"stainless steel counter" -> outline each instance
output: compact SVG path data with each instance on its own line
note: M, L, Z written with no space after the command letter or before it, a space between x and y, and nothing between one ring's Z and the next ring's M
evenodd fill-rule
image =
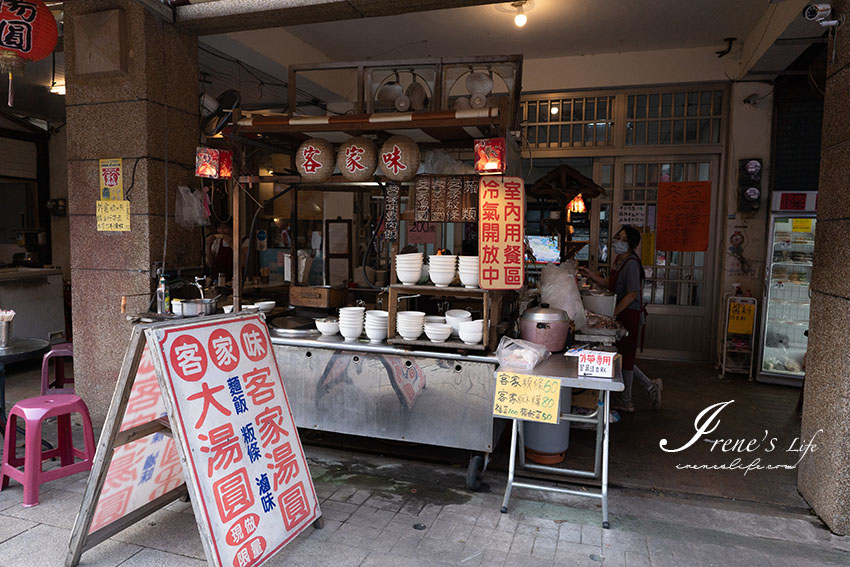
M345 342L341 337L310 339L273 337L272 344L297 427L385 439L405 441L491 453L494 445L492 408L495 385L493 372L498 364L494 356L462 355L450 352L408 350L385 344L372 344L366 341Z

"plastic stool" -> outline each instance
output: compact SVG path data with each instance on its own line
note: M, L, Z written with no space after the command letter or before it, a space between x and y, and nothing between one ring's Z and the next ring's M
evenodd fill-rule
M73 344L69 342L54 344L49 351L43 357L41 375L41 395L58 394L74 394L74 387L64 388L65 383L73 384L74 380L70 378L66 380L64 369L64 358L73 358ZM49 383L50 376L49 371L50 360L54 358L54 382L52 387Z
M39 500L39 489L41 484L91 469L95 451L95 446L91 419L86 405L80 397L72 394L57 394L26 399L17 403L10 411L6 429L2 465L0 469L0 490L7 489L10 477L24 486L23 506L27 507L37 505ZM57 415L58 435L57 448L42 452L41 443L42 424L45 419ZM78 413L82 415L84 431L84 451L74 448L73 443L70 418L72 413ZM25 436L25 454L23 460L15 455L17 418L23 419L26 425ZM42 472L42 461L59 456L61 467ZM16 467L24 466L23 472ZM80 462L75 462L75 458L81 458Z

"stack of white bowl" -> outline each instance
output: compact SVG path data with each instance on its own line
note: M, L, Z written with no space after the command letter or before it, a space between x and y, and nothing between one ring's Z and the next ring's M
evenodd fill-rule
M448 287L455 278L457 262L457 256L451 255L429 255L429 276L432 282L438 287Z
M405 285L415 285L418 281L421 275L423 260L423 253L418 253L398 254L396 257L396 271L398 279Z
M447 310L445 314L446 322L452 329L452 334L456 336L458 335L459 327L459 323L463 321L468 321L472 319L472 315L469 311L458 309Z
M379 343L386 339L388 334L388 312L381 310L370 310L365 312L365 333L372 343Z
M458 259L458 269L461 282L466 288L477 288L479 281L479 256L460 256Z
M424 323L424 332L432 342L437 343L445 342L452 333L452 329L448 324L442 323L429 323L428 322Z
M459 337L466 345L472 345L482 343L484 332L483 318L482 320L474 320L461 321L459 324Z
M343 307L339 309L339 328L340 334L344 337L346 341L353 341L357 339L363 331L364 323L364 317L365 307Z
M431 315L426 315L424 319L425 324L431 323L435 323L446 324L446 320L445 316Z
M396 326L398 334L402 336L405 340L417 340L422 333L425 315L425 312L415 311L398 311Z

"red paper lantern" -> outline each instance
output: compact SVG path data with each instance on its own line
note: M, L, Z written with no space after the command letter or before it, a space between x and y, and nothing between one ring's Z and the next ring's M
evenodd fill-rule
M56 22L52 13L42 0L2 0L0 4L0 69L4 72L13 72L22 73L24 64L29 61L36 61L44 58L51 54L56 46L58 33Z
M222 150L204 147L198 147L196 150L196 160L195 175L199 177L203 177L216 179L232 177L232 172L233 154L231 150L222 149Z
M475 167L475 171L482 175L489 174L504 174L506 163L506 144L504 138L476 139L474 150L476 156Z

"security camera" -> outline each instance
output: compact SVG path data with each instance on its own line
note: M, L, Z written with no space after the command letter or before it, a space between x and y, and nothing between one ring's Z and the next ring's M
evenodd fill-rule
M750 95L743 99L743 103L756 107L761 97L756 93L754 93Z
M831 15L832 7L829 3L813 3L807 5L803 10L802 14L807 20L819 22L827 19Z

